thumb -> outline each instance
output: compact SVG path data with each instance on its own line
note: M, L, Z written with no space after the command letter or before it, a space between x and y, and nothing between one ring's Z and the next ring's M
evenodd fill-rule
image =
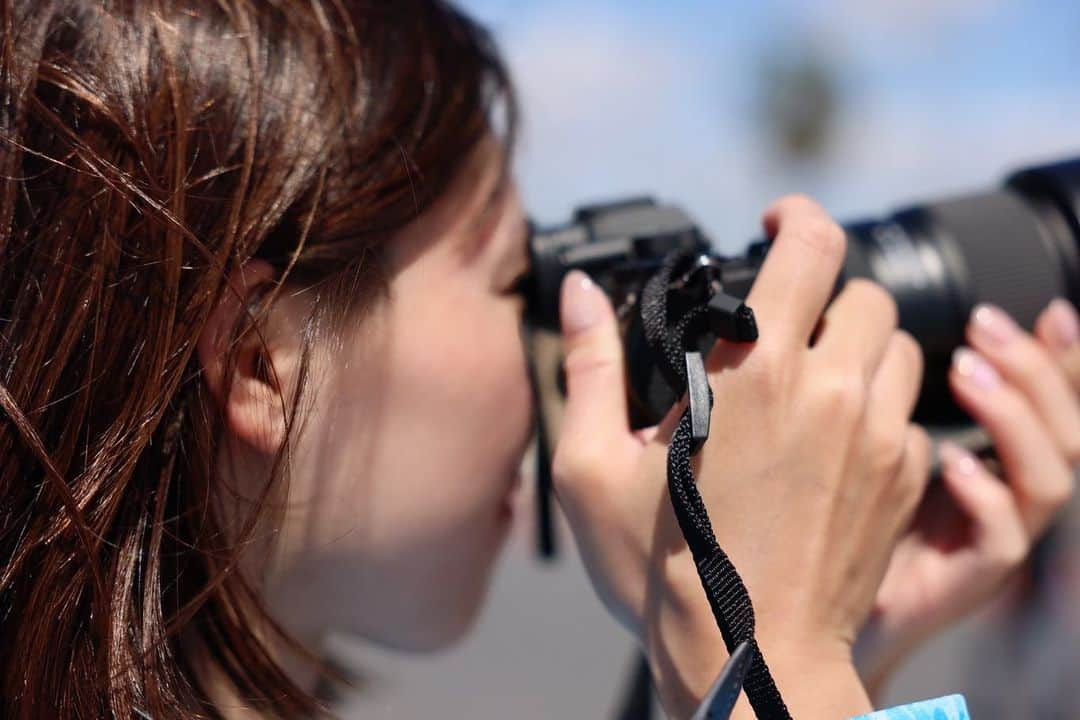
M561 289L560 309L568 396L564 409L560 445L571 445L589 455L601 448L609 448L612 441L630 436L624 379L623 348L614 311L607 296L584 272L574 270L565 277Z

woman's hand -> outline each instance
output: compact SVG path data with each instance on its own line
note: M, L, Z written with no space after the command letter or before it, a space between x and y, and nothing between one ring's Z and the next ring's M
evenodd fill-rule
M861 673L874 694L880 692L892 670L927 636L962 616L993 595L1020 562L1073 492L1073 467L1080 459L1080 323L1071 304L1057 299L1037 319L1034 337L1024 332L998 308L981 306L974 311L966 333L971 346L956 353L949 378L957 401L987 430L997 449L1004 480L997 477L972 455L953 445L941 446L942 484L931 486L919 509L915 523L896 550L878 597L874 614L860 639L857 653Z
M880 286L853 280L826 310L845 251L843 232L813 201L791 196L776 203L765 215L766 231L776 237L747 302L757 315L761 336L753 347L718 344L707 362L715 398L710 438L696 458L695 475L719 542L742 575L756 608L758 640L795 715L843 717L871 709L851 663L850 646L869 612L897 538L907 526L923 492L929 461L929 443L924 431L908 422L921 381L921 353L911 337L896 330L896 305ZM556 488L595 586L609 608L638 636L648 654L661 695L673 717L688 716L726 659L726 652L671 508L666 489L667 440L682 408L675 408L655 433L633 433L628 429L620 339L608 300L578 273L564 284L563 312L568 398L554 464Z

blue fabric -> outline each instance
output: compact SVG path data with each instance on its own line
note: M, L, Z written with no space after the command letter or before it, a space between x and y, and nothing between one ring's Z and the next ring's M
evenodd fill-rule
M965 701L962 695L952 695L930 700L896 707L853 718L850 720L970 720Z

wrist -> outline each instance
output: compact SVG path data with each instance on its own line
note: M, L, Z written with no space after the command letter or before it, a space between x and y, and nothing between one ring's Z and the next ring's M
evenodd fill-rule
M657 693L669 717L673 719L692 717L728 659L728 652L707 602L698 587L698 592L679 598L669 597L657 605L656 613L645 622L646 634L642 640ZM850 643L837 639L806 638L794 632L783 635L761 634L757 639L770 670L785 702L794 717L846 718L872 711L871 700L854 665ZM754 718L744 696L733 714L733 718Z
M705 694L719 674L728 658L728 651L704 593L692 562L680 562L675 555L665 568L666 581L658 586L663 588L657 603L652 604L645 620L641 641L649 662L655 689L669 718L691 718ZM678 575L677 581L673 581L673 575Z
M872 712L873 705L850 656L837 653L832 646L800 646L759 640L766 662L786 705L794 717L843 719ZM671 719L690 718L696 712L705 693L716 679L729 655L717 631L714 643L701 642L692 647L686 646L670 654L652 652L649 657L657 692L668 715ZM744 696L733 713L732 719L749 720L755 717Z
M758 639L764 656L782 697L794 717L819 718L847 718L871 712L873 705L853 662L849 646L835 642L800 643L762 637Z
M885 617L873 615L860 632L854 647L853 655L857 669L873 702L878 703L886 692L890 681L896 670L925 639L929 633L928 629L922 624L912 622L900 623L889 623Z
M700 583L696 568L685 554L671 555L662 567L663 581L653 585L663 589L654 596L655 602L647 602L642 624L641 642L649 662L655 688L670 718L691 718L728 659L728 651ZM807 631L807 618L800 618L796 608L762 608L758 614L757 641L781 694L794 716L832 718L854 717L872 710L872 704L853 662L851 638ZM750 709L743 699L732 717L741 717Z

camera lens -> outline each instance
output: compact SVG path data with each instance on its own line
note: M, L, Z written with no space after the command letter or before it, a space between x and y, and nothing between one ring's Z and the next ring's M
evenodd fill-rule
M898 302L901 326L921 343L926 361L925 381L916 417L942 423L960 417L947 392L947 371L952 351L964 342L964 329L973 306L988 301L1001 307L1029 330L1041 310L1054 297L1076 298L1076 283L1080 279L1075 208L1071 200L1080 175L1077 161L1026 170L1012 177L1003 189L910 207L881 220L845 224L849 240L843 278L867 277L884 286Z

